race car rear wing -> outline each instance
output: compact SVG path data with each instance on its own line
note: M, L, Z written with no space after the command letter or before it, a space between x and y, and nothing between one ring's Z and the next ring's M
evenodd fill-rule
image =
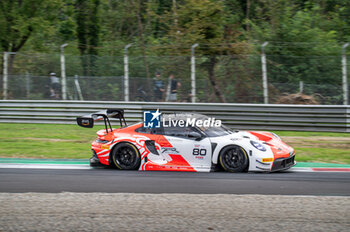
M94 124L95 121L104 120L104 122L106 129L107 133L109 128L112 132L112 129L109 118L115 118L119 119L120 123L120 127L127 126L124 116L124 110L120 109L105 109L107 110L100 111L90 114L79 117L77 117L77 124L80 126L88 128L93 128Z

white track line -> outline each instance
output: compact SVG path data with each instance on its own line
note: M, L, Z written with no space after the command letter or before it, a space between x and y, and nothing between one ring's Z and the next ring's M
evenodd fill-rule
M81 170L82 169L94 169L87 164L78 164L74 165L70 164L26 164L6 163L0 163L0 168L4 168L13 169L17 168L22 169L73 169L71 170L77 169ZM310 168L293 168L287 171L298 172L312 172L314 171Z
M6 163L0 163L0 168L15 169L15 168L24 169L69 169L74 170L74 169L78 170L87 169L94 169L88 165L90 164L26 164ZM293 167L290 169L285 171L288 172L316 172L310 167L301 168L297 167ZM335 171L331 170L333 171L321 171L324 172L343 172L341 171Z
M290 169L285 171L300 172L314 172L312 168L303 168L293 167Z

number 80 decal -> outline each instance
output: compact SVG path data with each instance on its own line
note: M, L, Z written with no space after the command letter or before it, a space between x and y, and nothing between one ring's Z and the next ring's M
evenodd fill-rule
M206 149L202 149L194 148L193 151L192 155L198 155L205 156L207 152L207 150Z

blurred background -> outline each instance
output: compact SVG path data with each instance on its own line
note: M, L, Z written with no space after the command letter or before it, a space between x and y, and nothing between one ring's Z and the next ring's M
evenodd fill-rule
M329 104L334 105L347 104L348 92L347 71L350 63L345 59L350 49L346 49L350 36L350 2L339 0L224 0L218 1L204 0L18 0L1 0L0 5L0 46L1 55L0 99L106 100L119 101L170 101L169 96L171 87L170 74L181 84L176 85L177 97L172 101L183 102L273 103L302 104ZM162 86L162 94L158 97L155 89L156 73L160 74L158 78ZM53 95L52 77L57 77L59 84Z

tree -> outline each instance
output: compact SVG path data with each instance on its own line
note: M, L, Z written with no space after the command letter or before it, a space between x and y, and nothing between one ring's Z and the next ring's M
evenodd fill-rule
M271 81L283 83L288 82L297 82L301 80L310 83L319 83L322 79L322 83L337 83L337 76L334 71L338 61L328 56L337 56L340 50L336 38L338 33L334 29L330 29L327 24L332 23L320 11L320 6L317 4L308 5L306 9L301 9L296 5L284 5L283 1L278 1L282 4L275 6L281 10L277 11L273 10L269 13L268 10L273 8L270 4L278 4L275 2L271 2L260 9L266 16L259 15L262 17L268 17L272 23L255 20L259 25L253 24L255 34L252 35L262 41L272 41L267 48L268 58L268 62L270 65L270 77Z
M189 47L194 43L198 43L200 47L196 48L196 53L203 56L205 58L200 66L207 71L208 78L213 88L215 95L219 100L221 102L226 102L225 96L218 82L218 79L215 74L215 68L219 61L219 56L233 54L240 52L246 49L244 43L238 43L237 38L240 34L240 32L234 28L232 21L226 21L226 16L225 5L221 2L210 0L186 0L177 10L177 24L169 26L170 30L168 35L173 43L178 44L182 44ZM232 20L232 16L228 18ZM235 45L231 44L235 42ZM169 21L173 22L174 20Z
M100 0L76 0L76 15L77 31L78 47L82 58L83 74L88 75L94 74L92 70L95 65L95 57L98 53L97 52L97 47L99 43L100 24L99 15L99 10ZM87 68L90 67L90 69Z
M27 0L25 1L21 0L0 0L0 32L1 36L0 41L1 48L3 51L16 53L21 50L26 43L33 34L41 30L45 30L49 22L54 20L57 14L58 7L62 2L58 0ZM9 59L9 73L11 73L15 54L12 54Z

